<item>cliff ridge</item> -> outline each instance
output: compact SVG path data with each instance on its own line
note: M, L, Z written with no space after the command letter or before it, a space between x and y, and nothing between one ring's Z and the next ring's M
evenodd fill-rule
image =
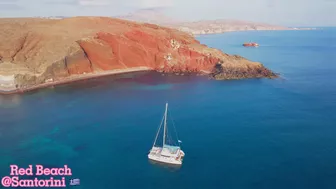
M161 72L178 73L210 73L210 76L216 79L230 79L264 77L275 77L274 73L259 63L250 61L239 56L228 55L218 50L205 46L188 34L177 30L152 24L142 23L142 24L124 20L104 17L75 17L62 19L18 18L0 19L0 35L1 39L0 50L0 85L2 91L22 91L34 87L70 80L96 76L106 73L127 71L146 70L153 70ZM223 69L214 69L220 65Z

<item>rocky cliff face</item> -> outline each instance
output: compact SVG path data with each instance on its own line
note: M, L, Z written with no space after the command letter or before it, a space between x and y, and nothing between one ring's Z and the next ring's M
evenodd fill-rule
M272 77L276 75L259 63L249 61L241 57L229 55L201 44L187 33L150 24L140 24L124 20L100 17L76 17L56 20L36 18L32 19L0 19L0 76L15 76L15 87L22 88L29 87L47 82L61 80L75 75L80 77L88 73L103 73L111 70L144 67L162 72L200 72L209 73L211 77L218 79L230 79L260 77Z

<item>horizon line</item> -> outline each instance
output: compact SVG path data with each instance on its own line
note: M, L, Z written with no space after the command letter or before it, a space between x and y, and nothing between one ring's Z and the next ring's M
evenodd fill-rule
M256 21L252 21L240 19L236 19L232 18L233 19L221 18L217 18L213 19L207 19L201 20L203 19L192 21L177 21L186 23L191 22L207 21L226 20L243 21L247 22L256 23L268 24L273 25L293 28L321 28L328 27L328 28L332 27L336 27L336 25L319 25L315 26L311 25L287 25L268 23ZM88 15L77 15L75 16L7 16L0 16L0 19L21 18L41 18L50 19L55 18L60 19L76 17L102 17L113 18L127 20L129 19L123 19L122 16L112 16ZM123 15L123 16L127 16L128 15Z

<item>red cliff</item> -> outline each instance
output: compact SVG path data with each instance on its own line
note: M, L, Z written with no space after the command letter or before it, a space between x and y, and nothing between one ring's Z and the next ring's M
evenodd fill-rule
M201 44L187 33L150 24L140 24L124 20L100 17L76 17L59 20L37 19L0 19L0 76L13 76L13 90L27 88L49 82L54 82L76 78L84 78L89 74L103 74L115 70L126 70L140 68L151 69L162 72L204 72L217 79L231 79L261 77L272 77L276 75L259 63L249 61L241 57L226 54Z

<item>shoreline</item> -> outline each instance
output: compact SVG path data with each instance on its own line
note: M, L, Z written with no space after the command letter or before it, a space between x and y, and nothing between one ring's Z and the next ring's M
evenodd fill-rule
M187 32L188 33L195 37L206 35L222 34L226 33L237 32L247 32L254 31L252 32L265 31L299 31L316 30L322 30L318 28L289 28L287 29L269 29L253 30L230 30L219 32L210 32L206 33L198 32L197 33ZM184 32L186 32L185 30Z
M40 84L25 88L12 90L6 91L0 89L0 95L6 95L17 94L35 90L49 87L64 84L90 79L102 77L106 76L123 74L136 72L147 71L153 71L154 69L147 67L134 67L136 68L117 69L108 71L92 73L74 75L63 79L45 83Z
M17 89L18 88L3 90L5 89L0 87L0 95L4 95L21 94L26 92L44 88L46 88L69 83L86 80L89 79L97 78L106 76L123 74L135 72L150 71L155 71L155 69L148 67L140 66L138 67L121 69L117 69L99 72L95 72L83 74L78 74L70 76L65 78L61 78L53 81L46 82L39 84L31 86L25 88L21 88ZM291 29L279 30L238 30L228 31L216 33L211 33L191 34L195 37L206 35L213 35L231 32L239 32L260 31L278 31L299 30L311 30L307 28L298 29L290 28ZM209 72L202 70L200 71L204 74L209 74Z

